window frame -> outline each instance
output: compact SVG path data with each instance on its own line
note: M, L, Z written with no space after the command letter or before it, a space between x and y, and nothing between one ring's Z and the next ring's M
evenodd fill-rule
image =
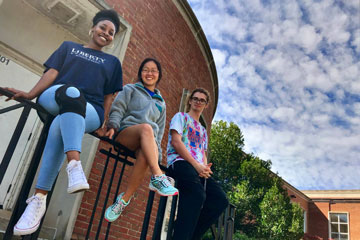
M334 239L336 238L332 238L332 234L336 233L339 234L345 234L349 237L348 238L347 240L350 240L350 225L349 216L349 212L335 211L329 211L328 214L328 223L329 239L340 240L340 238ZM347 222L346 221L347 229L347 233L344 233L340 232L340 224L341 224L345 225L342 223L340 223L339 219L339 215L337 215L338 217L338 222L332 222L331 220L331 216L334 214L346 214ZM338 232L333 232L331 228L331 224L338 224L339 228Z

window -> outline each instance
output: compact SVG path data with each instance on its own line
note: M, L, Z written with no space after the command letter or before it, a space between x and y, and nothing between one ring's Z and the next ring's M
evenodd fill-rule
M187 99L190 94L189 90L184 88L183 91L180 104L179 108L179 112L187 112L188 108L187 110L187 105L186 103Z
M50 23L50 26L45 25L40 27L46 32L43 34L37 29L33 31L41 35L57 36L59 31L65 30L66 33L72 36L59 36L54 41L54 37L46 38L42 41L46 43L43 45L48 47L50 42L51 49L50 53L45 54L38 62L42 63L61 43L64 39L73 41L84 44L88 43L89 37L89 31L92 25L92 19L99 10L111 8L111 5L106 3L108 1L102 0L79 0L75 1L63 0L45 0L41 1L35 0L23 0L38 12L45 16L44 21ZM132 26L128 23L119 15L120 23L119 32L114 39L113 44L103 49L104 52L114 55L122 62L129 42L132 29ZM12 5L15 5L16 9L21 9L20 1L13 1ZM27 17L28 12L24 12L23 16L16 16L22 18ZM35 15L35 19L43 24L44 24L37 15ZM21 48L15 46L13 47L21 52ZM53 28L54 24L59 26L62 28ZM23 24L24 26L27 20L23 20ZM20 46L25 45L25 49L27 44L20 44ZM48 31L52 31L50 35ZM21 22L22 19L16 22Z
M330 238L336 240L349 240L349 228L348 213L329 213L329 226Z

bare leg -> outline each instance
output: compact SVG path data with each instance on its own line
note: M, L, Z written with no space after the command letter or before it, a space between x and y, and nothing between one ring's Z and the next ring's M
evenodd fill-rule
M79 161L80 159L80 153L77 151L69 151L67 152L66 153L68 162L72 160L76 160Z
M40 193L44 195L47 195L48 193L48 191L40 189L35 189L35 194Z
M141 150L138 150L136 154L136 162L131 175L130 178L129 183L125 192L122 198L126 202L130 201L129 200L136 190L141 184L149 168L147 162L143 153Z
M128 127L120 132L116 139L116 141L130 149L134 151L141 150L142 153L153 175L161 175L162 173L158 163L158 153L157 146L155 141L152 127L148 124L141 124Z

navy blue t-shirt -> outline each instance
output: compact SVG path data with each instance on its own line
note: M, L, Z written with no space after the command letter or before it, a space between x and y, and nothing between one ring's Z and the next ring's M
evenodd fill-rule
M122 90L122 69L120 61L115 56L96 50L88 48L85 48L80 44L68 41L65 41L49 58L44 64L46 71L51 68L56 69L59 73L53 84L71 84L81 89L84 94L87 101L93 105L97 112L102 123L104 119L104 111L103 104L105 95L117 92Z

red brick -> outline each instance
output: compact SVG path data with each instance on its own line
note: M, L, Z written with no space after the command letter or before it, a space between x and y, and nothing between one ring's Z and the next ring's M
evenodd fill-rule
M108 4L116 9L132 27L131 36L122 66L123 70L124 83L132 83L136 82L138 68L142 60L147 57L153 57L159 60L163 69L163 78L158 86L167 104L166 128L161 146L163 150L163 165L167 156L165 156L169 121L178 110L182 94L183 88L191 90L197 86L201 86L210 90L213 99L213 88L207 63L188 25L172 1L136 0L106 0ZM126 209L122 216L111 225L109 239L139 239L149 192L147 188L150 176L148 172L141 187L136 192L131 204ZM87 226L84 222L90 218L102 174L104 170L106 156L97 151L89 178L91 190L85 193L83 199L73 233L86 234ZM111 174L114 167L114 161L111 159L106 170L105 180L101 192L92 230L97 231L95 225L99 223ZM122 164L118 163L114 180L106 206L111 205L115 197L117 182L120 175ZM133 167L126 166L119 192L125 191ZM153 229L159 199L156 195L151 216L149 230ZM212 121L213 111L204 111L204 117L209 127ZM109 149L112 145L100 141L99 148ZM106 228L106 223L102 223L102 235ZM208 109L213 109L215 102L211 102ZM151 239L151 230L146 238Z

